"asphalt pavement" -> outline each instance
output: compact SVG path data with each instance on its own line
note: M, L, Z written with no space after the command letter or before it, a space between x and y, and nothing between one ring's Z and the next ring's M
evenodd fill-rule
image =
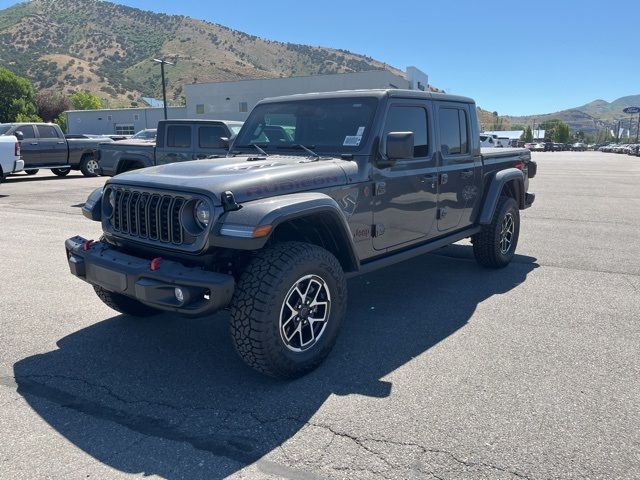
M508 268L496 272L478 267L466 242L350 281L348 317L333 353L318 370L294 382L273 381L249 370L235 354L229 338L227 312L194 321L169 315L142 320L119 315L101 303L88 285L69 275L63 240L76 234L98 239L100 226L83 218L79 209L90 192L105 181L74 174L62 180L45 171L33 177L18 174L0 185L0 479L62 478L69 479L150 477L176 479L392 479L423 478L454 479L635 479L640 473L640 158L592 152L536 153L539 169L530 189L538 195L533 208L522 212L522 228L516 258Z

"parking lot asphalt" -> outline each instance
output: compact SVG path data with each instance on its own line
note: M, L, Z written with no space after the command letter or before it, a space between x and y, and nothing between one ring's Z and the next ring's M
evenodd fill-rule
M198 321L164 315L143 321L120 315L101 304L90 287L69 274L62 243L69 236L100 237L99 225L83 218L78 207L104 179L72 175L62 180L45 171L32 178L17 174L0 187L0 478L122 478L152 476L163 478L339 479L416 478L463 479L639 478L640 463L640 158L593 152L536 153L540 171L529 189L538 195L534 207L523 212L518 256L508 268L497 271L481 269L473 260L469 244L463 242L417 259L350 280L348 318L332 355L316 372L294 382L271 381L248 369L235 354L229 339L226 312Z

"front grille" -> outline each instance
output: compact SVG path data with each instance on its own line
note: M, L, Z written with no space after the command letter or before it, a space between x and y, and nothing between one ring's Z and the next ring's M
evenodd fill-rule
M135 190L121 187L112 187L105 190L104 202L113 202L109 223L114 233L124 236L176 245L182 245L193 241L193 237L187 233L182 223L182 210L188 201L185 197L174 195Z

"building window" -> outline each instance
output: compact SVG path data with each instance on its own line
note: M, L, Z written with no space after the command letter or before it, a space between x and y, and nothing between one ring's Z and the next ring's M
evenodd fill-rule
M115 134L118 135L133 135L135 132L135 126L131 124L116 124L115 127Z
M134 121L139 121L139 114L134 114Z
M205 108L204 104L197 104L196 107L196 114L204 114L205 112Z
M109 122L111 122L113 120L113 116L112 115L108 115L107 117Z
M239 105L239 112L245 113L248 112L248 106L247 102L240 102Z

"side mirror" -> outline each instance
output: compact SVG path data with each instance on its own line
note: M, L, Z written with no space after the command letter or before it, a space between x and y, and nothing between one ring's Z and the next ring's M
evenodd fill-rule
M220 140L220 148L228 149L229 147L229 138L225 137L221 137Z
M409 159L414 157L414 136L413 132L391 132L387 134L386 141L386 149L385 153L388 160L392 161L400 159Z
M14 134L18 141L23 141L24 139L24 134L20 131L16 131Z

